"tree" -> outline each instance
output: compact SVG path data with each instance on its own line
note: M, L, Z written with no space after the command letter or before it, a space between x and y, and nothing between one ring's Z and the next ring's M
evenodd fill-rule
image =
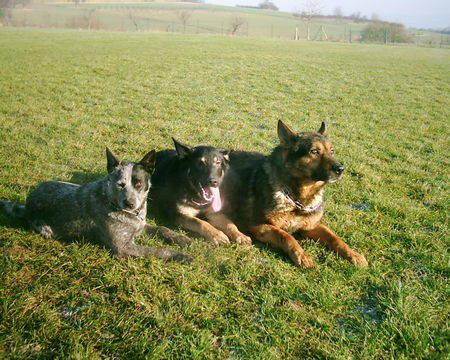
M381 17L376 13L372 13L371 17L371 21L377 22L381 21Z
M271 10L278 11L278 7L272 2L268 0L265 0L259 4L258 7L261 9L267 9Z
M310 24L313 18L321 13L323 6L320 0L305 0L302 5L302 7L300 11L300 17L306 22L307 30L307 40L310 40Z
M186 32L186 29L187 23L190 18L192 14L192 12L190 11L185 10L181 11L177 11L177 16L183 26L183 32Z
M23 7L31 1L29 0L0 0L0 19L3 18L10 18L12 9L19 5Z
M138 26L137 17L134 11L135 10L130 9L128 12L128 17L133 24L135 28L136 31L138 31Z
M343 13L341 8L342 7L338 6L334 9L333 13L334 17L338 18L342 18L343 17Z
M241 26L245 24L245 20L243 18L236 16L237 17L233 17L230 22L230 31L231 35L235 35Z
M338 6L334 9L333 14L333 15L337 21L338 22L340 23L342 21L344 14L343 16L343 12L340 6Z

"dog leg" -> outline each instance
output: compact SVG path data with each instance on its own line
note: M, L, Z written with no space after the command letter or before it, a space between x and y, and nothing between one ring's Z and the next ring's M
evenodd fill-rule
M119 257L128 257L153 256L168 261L178 261L184 263L189 263L193 261L193 257L191 255L181 252L172 250L162 247L154 247L137 245L134 241L136 235L140 235L140 232L136 233L128 232L127 229L123 229L121 223L115 223L113 224L109 224L99 229L98 235L102 241L111 251L115 255Z
M212 213L207 215L207 219L212 225L220 230L226 234L231 240L241 244L247 245L251 245L252 241L250 237L240 232L235 224L223 214L219 213Z
M31 225L33 229L43 237L47 239L54 237L53 229L42 220L35 219L31 221Z
M195 259L190 255L182 252L176 251L161 247L141 246L131 242L122 247L117 249L116 255L119 257L130 257L148 256L150 255L168 261L176 261L187 264L193 261Z
M146 223L144 231L147 234L154 235L158 234L165 238L166 239L181 246L187 246L191 244L192 240L188 237L182 234L180 234L163 226L152 226Z
M198 218L184 215L181 215L178 219L178 224L183 227L194 232L196 232L216 244L222 244L229 243L229 238L221 231L217 229L213 226L207 222Z
M262 224L250 228L250 230L257 240L271 245L282 250L287 253L295 264L306 268L310 268L314 266L314 263L310 256L306 254L295 238L287 232L270 224Z
M312 230L307 231L303 231L300 233L304 236L314 240L317 240L332 250L336 252L342 257L350 261L351 263L359 265L363 267L367 267L368 263L364 256L364 255L358 253L352 249L339 237L330 229L324 224L320 224Z

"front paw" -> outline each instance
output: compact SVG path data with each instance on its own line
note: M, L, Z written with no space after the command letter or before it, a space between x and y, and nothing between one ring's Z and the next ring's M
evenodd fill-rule
M183 247L188 246L188 245L192 244L192 239L187 236L182 234L174 233L174 234L172 237L172 241L177 244Z
M175 261L179 262L183 264L187 264L191 263L194 259L194 257L186 253L180 252L176 252L174 251L171 256L167 258L167 261Z
M235 242L244 245L252 245L252 239L250 237L243 234L237 235L234 239Z
M209 238L213 243L217 245L222 244L226 244L230 243L230 241L227 235L220 231L218 231L211 236Z
M315 266L314 262L311 257L304 252L294 252L291 256L291 258L296 265L306 268L312 268Z
M349 257L348 260L353 264L363 267L368 267L368 262L365 257L365 256L356 252L352 252Z

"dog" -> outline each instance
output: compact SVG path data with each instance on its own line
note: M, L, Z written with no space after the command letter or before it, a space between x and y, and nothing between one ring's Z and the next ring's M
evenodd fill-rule
M305 237L319 241L352 263L362 266L368 266L366 258L352 249L339 237L323 223L324 204L323 195L325 184L340 181L345 167L335 159L333 145L327 137L327 125L323 122L318 132L303 132L296 134L280 120L278 126L278 136L281 143L267 156L256 152L233 151L230 155L230 168L223 181L221 190L224 195L223 213L243 232L249 234L255 239L285 251L295 264L307 268L315 266L313 260L304 251L292 234L298 233Z
M152 177L152 189L150 195L152 204L168 219L172 220L178 225L184 228L197 233L216 244L223 244L232 241L243 244L251 244L251 238L240 232L235 225L226 218L220 211L222 207L222 201L219 189L223 178L228 168L229 155L231 151L208 146L191 147L172 138L175 148L156 152L156 167Z
M107 147L106 152L108 174L96 181L81 185L58 181L50 181L39 184L28 196L25 205L13 202L1 201L0 206L10 215L27 220L35 230L45 238L53 238L70 239L83 237L88 239L99 240L115 255L120 257L152 255L165 260L175 260L186 263L191 262L194 257L184 253L160 247L139 246L133 240L144 233L151 234L159 233L170 240L181 245L186 245L192 242L189 238L164 227L152 226L146 223L147 205L147 197L151 184L150 180L155 164L156 150L149 151L139 162L122 161Z

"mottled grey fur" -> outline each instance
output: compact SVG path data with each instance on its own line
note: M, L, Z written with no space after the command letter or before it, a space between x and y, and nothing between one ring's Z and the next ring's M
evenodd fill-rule
M135 238L146 233L154 234L158 233L172 241L184 246L192 242L189 238L164 227L158 226L151 226L146 223L147 205L147 197L150 186L150 176L153 171L155 163L155 151L151 151L139 162L120 161L114 153L107 148L108 174L96 181L81 186L65 182L53 181L41 183L28 197L25 205L10 202L0 201L0 207L12 216L25 218L37 232L46 238L54 237L71 239L82 237L90 239L99 240L117 256L137 256L152 255L162 259L189 262L193 260L190 255L160 247L141 246L134 243Z

